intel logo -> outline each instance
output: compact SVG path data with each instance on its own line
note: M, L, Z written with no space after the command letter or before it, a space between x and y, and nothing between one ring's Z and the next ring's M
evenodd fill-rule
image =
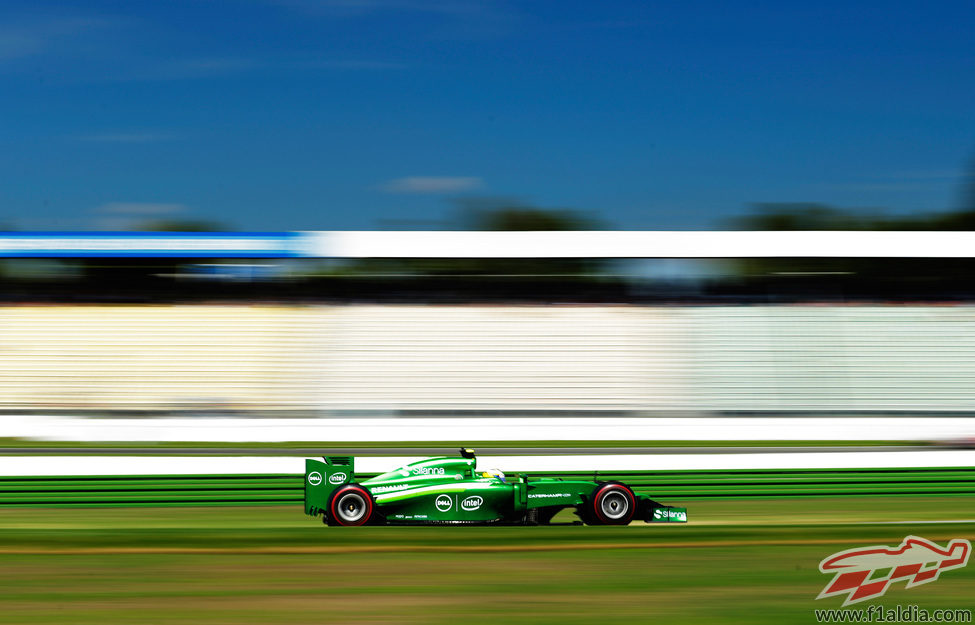
M316 471L311 473L307 475L307 480L310 485L315 486L319 485L322 481L322 477L320 473Z
M478 496L472 496L463 500L461 504L461 508L466 511L473 511L479 509L483 502L482 497Z
M449 496L445 495L441 495L436 498L435 505L438 510L442 512L449 511L452 507L453 501Z
M344 482L347 478L347 474L339 472L341 473L335 473L329 476L329 484L339 484Z

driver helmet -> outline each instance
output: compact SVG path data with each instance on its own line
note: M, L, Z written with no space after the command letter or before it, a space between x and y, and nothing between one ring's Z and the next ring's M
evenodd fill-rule
M495 469L490 469L482 472L482 477L489 478L495 478L499 479L502 483L506 483L505 477L502 471Z

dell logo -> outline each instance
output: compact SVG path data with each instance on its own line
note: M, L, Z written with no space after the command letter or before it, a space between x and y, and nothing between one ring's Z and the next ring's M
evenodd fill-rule
M452 507L453 502L451 498L447 495L439 495L436 499L435 503L436 509L442 512L448 512Z

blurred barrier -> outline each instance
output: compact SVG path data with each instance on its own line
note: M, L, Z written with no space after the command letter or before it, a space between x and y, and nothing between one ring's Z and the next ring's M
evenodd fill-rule
M143 411L151 413L248 412L367 415L573 412L605 413L830 411L855 412L974 412L975 402L975 308L964 306L716 306L690 307L582 306L21 306L0 308L0 410Z
M932 441L975 444L975 417L840 416L832 417L786 416L730 417L567 417L514 417L416 418L273 418L219 417L115 418L107 419L27 414L0 416L3 435L25 439L56 441L112 442L233 442L246 443L303 442L316 443L357 442L366 445L381 442L450 442L442 446L455 447L462 443L476 446L485 441L761 441Z
M0 233L0 257L100 257L251 258L272 257L459 259L484 258L751 258L771 257L898 258L972 258L975 233L961 231L528 231L304 231L251 233L221 232L75 232L71 233L9 232Z
M21 306L0 308L0 409L64 409L105 411L270 410L305 408L315 399L308 394L316 385L308 347L319 334L312 311L298 307L248 306Z
M16 478L0 478L0 508L8 506L71 506L75 505L108 506L224 505L239 506L294 503L299 505L303 500L303 475L268 474L232 476L224 475L132 476Z
M614 472L578 472L534 473L529 475L623 481L639 492L663 499L892 495L975 495L975 467L949 469L933 468L851 470ZM220 475L0 478L0 507L48 506L57 507L86 506L237 506L299 504L303 501L303 475L267 474L263 475ZM358 474L357 478L364 479L368 474Z
M895 449L882 451L814 451L758 453L685 453L678 449L671 453L649 454L606 454L594 449L591 453L553 456L485 454L478 455L478 467L497 468L536 472L670 472L675 471L808 470L887 469L922 467L961 468L975 466L975 450L945 450L901 451ZM14 455L0 457L0 476L51 477L72 476L199 475L297 474L305 470L302 456L200 456L78 455L72 456ZM422 456L359 456L355 467L362 473L378 473L422 459Z
M896 495L975 494L975 468L925 468L836 470L772 470L644 472L566 472L551 474L559 477L586 476L596 475L599 480L624 482L637 490L660 498L830 496L837 495Z

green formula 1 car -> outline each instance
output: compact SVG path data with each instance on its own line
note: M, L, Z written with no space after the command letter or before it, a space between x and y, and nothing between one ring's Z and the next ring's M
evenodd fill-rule
M306 460L304 499L306 515L321 516L327 524L337 526L357 526L371 524L546 524L561 510L572 507L584 523L594 525L625 525L636 519L648 522L686 522L686 508L665 506L634 492L623 483L546 478L519 477L510 481L499 471L477 471L474 452L462 448L460 457L435 457L416 462L361 482L354 482L354 458L326 456L323 460Z

